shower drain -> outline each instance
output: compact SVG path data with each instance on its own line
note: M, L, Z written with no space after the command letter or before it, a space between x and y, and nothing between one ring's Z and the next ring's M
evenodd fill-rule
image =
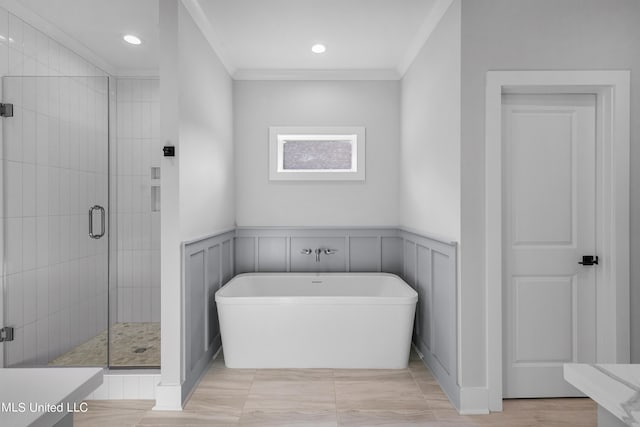
M148 348L144 347L141 347L137 348L132 352L137 353L141 353L145 352Z

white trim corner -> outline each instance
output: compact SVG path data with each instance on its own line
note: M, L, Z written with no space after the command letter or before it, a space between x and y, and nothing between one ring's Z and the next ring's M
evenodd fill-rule
M460 390L460 406L458 412L462 415L475 415L488 414L489 412L488 398L489 398L488 388L484 387L462 387Z
M161 382L155 387L155 406L151 409L159 411L182 411L182 386L178 384L170 384L166 385Z

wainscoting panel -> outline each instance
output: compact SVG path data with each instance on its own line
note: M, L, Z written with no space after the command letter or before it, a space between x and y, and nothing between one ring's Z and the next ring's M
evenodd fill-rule
M362 272L381 271L381 248L380 237L349 237L349 271L354 272Z
M403 239L397 236L388 236L386 237L382 237L381 242L381 271L396 274L402 277L403 273Z
M201 250L190 255L188 268L189 276L187 291L186 309L187 325L188 332L187 339L190 343L190 358L187 359L187 370L190 371L195 367L205 348L202 338L205 336L205 323L201 320L206 319L207 304L200 304L205 298L207 285L205 277L205 258L206 250Z
M258 270L264 272L280 272L287 271L287 245L288 239L285 237L262 237L257 240L258 248Z
M404 278L407 283L415 289L416 289L417 285L416 280L417 273L416 272L416 257L417 259L416 243L410 240L405 239L404 244Z
M451 344L455 335L451 321L451 307L455 307L455 292L451 292L448 267L449 257L446 255L433 250L431 252L433 304L433 314L432 319L434 331L432 346L432 353L446 372L447 374L451 374L451 368L455 365L455 360L451 360L453 347Z
M213 344L219 331L219 323L217 313L217 307L215 303L215 292L219 289L221 282L221 278L224 282L224 278L221 271L222 266L221 263L222 258L220 245L215 245L207 250L209 258L207 264L208 269L207 280L207 313L210 313L210 318L206 325L207 329L207 334L208 340L206 344L207 348Z
M234 276L234 242L235 230L225 232L183 244L184 299L185 353L184 382L182 392L184 398L188 395L213 355L221 347L221 341L215 299L215 292Z
M256 260L256 253L255 249L256 245L256 237L236 237L235 242L235 268L237 274L259 271L256 267L257 263Z
M380 271L402 275L402 239L395 228L308 228L304 227L292 228L268 227L263 228L253 227L241 228L236 229L235 251L236 273L255 272L315 272ZM328 255L321 252L320 260L316 262L316 253L302 254L303 249L310 249L314 252L316 248L337 250L334 254Z
M415 321L416 336L421 337L426 347L426 351L431 351L431 338L433 326L431 321L432 315L431 305L432 300L431 276L431 252L429 248L417 244L417 269L416 290L418 293L418 302L416 310L416 323Z
M235 274L234 257L234 248L233 250L234 241L231 237L227 240L224 240L221 245L221 257L220 261L221 275L221 279L222 285L232 279Z
M418 293L414 333L414 342L442 387L457 408L459 406L460 391L457 380L457 245L452 242L446 242L405 230L401 230L403 263L403 277Z

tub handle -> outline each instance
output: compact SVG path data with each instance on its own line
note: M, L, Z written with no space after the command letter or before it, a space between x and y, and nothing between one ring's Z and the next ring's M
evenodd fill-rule
M300 252L300 253L305 255L309 255L313 253L313 250L311 249L302 249Z
M329 255L331 255L336 253L339 251L336 249L328 249L328 248L323 250L324 254Z

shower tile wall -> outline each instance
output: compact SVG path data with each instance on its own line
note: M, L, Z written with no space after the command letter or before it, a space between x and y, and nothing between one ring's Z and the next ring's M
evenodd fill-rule
M23 363L44 363L106 328L106 282L80 283L78 271L104 278L107 274L96 269L96 253L106 251L106 241L92 254L82 234L72 232L71 224L81 215L86 216L89 195L107 175L106 157L97 151L95 144L82 145L81 141L94 141L106 139L106 114L100 110L106 108L107 87L94 84L95 79L68 79L60 85L60 80L42 79L35 85L35 79L24 79L24 85L14 85L15 92L2 94L4 101L15 103L15 118L2 120L10 140L21 144L6 144L2 165L6 191L2 215L6 215L6 266L5 275L8 325L16 327L15 341L7 346L7 366ZM105 76L104 72L0 7L0 74L19 76ZM96 123L98 133L90 133L87 124ZM79 133L69 132L74 123Z
M117 187L117 251L118 269L117 292L118 296L117 313L118 322L160 322L160 233L159 190L161 177L153 174L159 171L162 152L159 137L159 84L157 79L118 78L117 83L117 167L116 171Z

